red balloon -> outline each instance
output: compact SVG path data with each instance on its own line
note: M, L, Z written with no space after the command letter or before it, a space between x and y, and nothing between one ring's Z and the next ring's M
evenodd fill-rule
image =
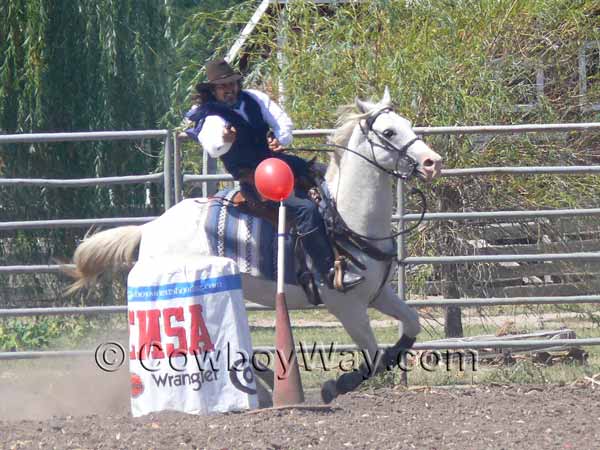
M291 193L294 187L294 175L289 165L282 160L277 158L269 158L261 162L257 167L255 171L255 185L259 193L264 197L270 200L277 201L285 200Z

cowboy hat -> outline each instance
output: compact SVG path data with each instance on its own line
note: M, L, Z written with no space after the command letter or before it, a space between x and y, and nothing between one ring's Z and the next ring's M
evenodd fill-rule
M242 79L242 75L234 70L227 62L225 59L220 58L215 60L209 61L206 66L206 70L208 81L198 85L199 88L207 88L213 85L223 84L236 81Z

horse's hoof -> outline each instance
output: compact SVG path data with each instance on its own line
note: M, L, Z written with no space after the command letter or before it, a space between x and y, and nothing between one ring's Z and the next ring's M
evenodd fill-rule
M323 384L321 391L321 397L324 403L327 404L331 403L338 395L336 388L336 380L329 380Z
M359 387L362 382L369 377L363 374L363 370L359 370L342 374L336 381L336 391L337 395L342 395L353 391Z

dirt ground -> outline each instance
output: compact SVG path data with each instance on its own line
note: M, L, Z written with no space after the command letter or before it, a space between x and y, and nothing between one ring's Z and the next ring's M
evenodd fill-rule
M126 370L107 375L94 367L71 367L71 375L59 377L52 373L18 369L3 370L0 382L0 449L42 448L53 449L297 449L315 448L330 449L567 449L600 449L600 388L590 384L566 386L492 386L437 388L391 388L367 390L339 397L332 405L275 410L271 409L202 417L171 412L155 414L134 420L129 414L128 377ZM318 405L318 392L307 392L308 405ZM66 373L63 365L59 372Z

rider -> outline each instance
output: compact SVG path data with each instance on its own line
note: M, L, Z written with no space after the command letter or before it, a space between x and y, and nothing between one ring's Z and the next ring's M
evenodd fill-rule
M185 117L195 124L185 132L195 140L214 158L220 158L226 169L239 182L244 197L253 202L261 200L254 186L254 170L262 160L272 157L282 159L291 167L296 179L310 178L308 163L302 158L282 153L292 140L292 122L286 113L264 93L256 90L242 89L242 76L223 59L209 61L206 67L208 83L198 83L195 87L197 92L193 98L195 104ZM308 196L306 191L296 188L292 194L283 202L292 219L301 238L305 249L309 255L321 279L331 290L334 286L335 260L332 249L325 235L324 223L316 205ZM363 277L346 270L339 290L345 291L354 287L363 281Z

